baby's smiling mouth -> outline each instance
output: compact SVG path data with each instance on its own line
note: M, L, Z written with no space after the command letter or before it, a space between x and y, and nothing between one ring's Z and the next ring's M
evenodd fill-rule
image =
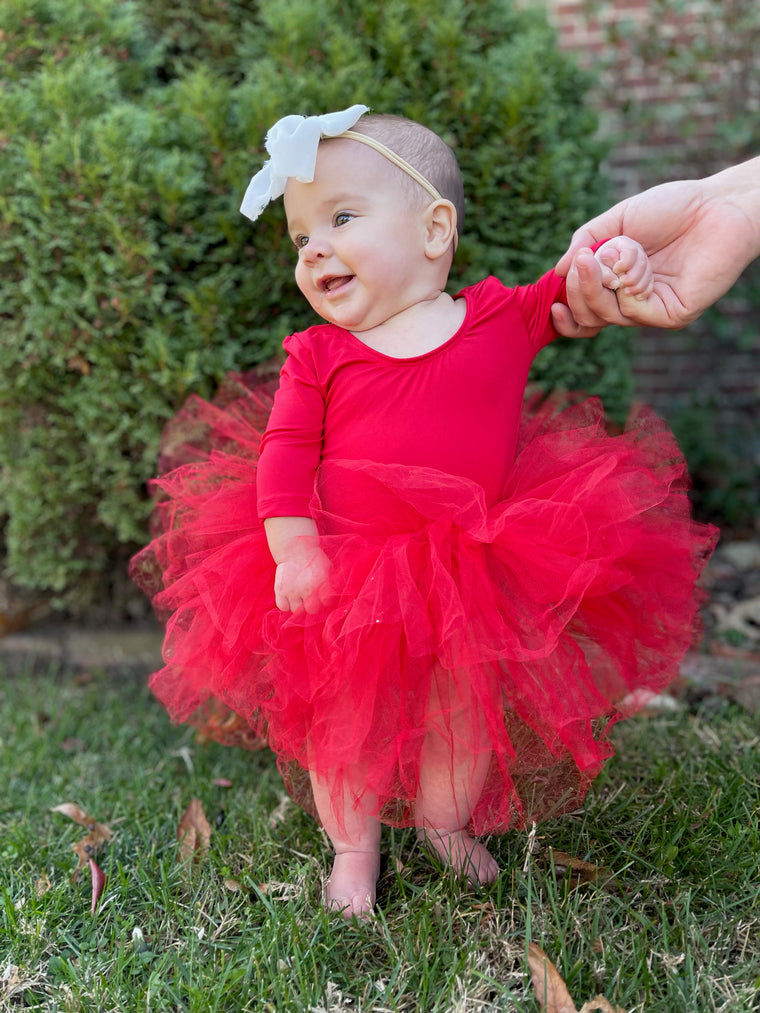
M318 286L323 292L329 293L341 288L350 282L354 276L350 275L347 275L345 276L329 276L324 278L319 281Z

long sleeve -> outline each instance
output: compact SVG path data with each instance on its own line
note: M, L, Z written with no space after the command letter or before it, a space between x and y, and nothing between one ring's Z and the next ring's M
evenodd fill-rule
M558 275L554 270L550 270L532 285L516 287L513 292L518 303L520 314L524 321L536 352L556 338L558 334L552 323L551 310L552 304L558 302L567 303L565 278Z
M552 324L551 307L553 303L563 303L567 306L566 278L559 275L552 269L531 285L518 287L513 290L520 308L520 313L527 327L533 347L536 353L560 335ZM606 238L591 245L591 249L595 253L610 240Z
M292 335L283 344L289 355L281 372L280 387L276 395L268 426L262 440L257 479L258 512L261 519L277 516L309 516L316 470L320 461L324 425L325 403L308 351L300 346L297 335Z

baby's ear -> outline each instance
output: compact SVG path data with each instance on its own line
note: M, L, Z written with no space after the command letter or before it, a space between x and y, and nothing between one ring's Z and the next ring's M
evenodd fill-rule
M432 260L437 259L445 254L452 246L456 247L457 237L457 212L452 202L444 199L439 199L425 208L424 217L426 232L426 245L425 252L427 257Z

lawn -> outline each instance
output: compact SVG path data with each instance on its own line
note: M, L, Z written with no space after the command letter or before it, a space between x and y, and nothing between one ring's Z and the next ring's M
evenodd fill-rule
M165 1012L216 1011L451 1013L537 1013L539 1006L525 960L528 941L538 944L555 964L578 1008L599 993L626 1013L760 1012L760 720L717 697L632 721L616 730L617 756L598 780L582 813L490 842L504 870L497 884L479 894L465 893L418 851L411 832L387 832L377 920L365 925L345 924L320 909L321 880L330 866L320 830L285 798L271 757L196 743L192 731L171 725L136 677L33 672L0 680L0 1010ZM75 802L114 832L95 857L108 879L93 916L89 865L72 879L78 860L72 848L88 831L52 807ZM177 828L183 813L197 797L212 826L210 849L192 866L178 860ZM588 883L561 871L555 850L593 864Z

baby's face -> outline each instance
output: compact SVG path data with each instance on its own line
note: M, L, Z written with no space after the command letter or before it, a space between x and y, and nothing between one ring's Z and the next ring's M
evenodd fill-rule
M316 312L326 320L353 332L364 332L385 322L420 299L420 274L426 265L425 242L424 200L417 203L410 196L402 172L379 153L359 142L341 138L319 144L314 182L304 183L289 179L285 192L285 207L290 235L299 253L295 274L298 287Z

